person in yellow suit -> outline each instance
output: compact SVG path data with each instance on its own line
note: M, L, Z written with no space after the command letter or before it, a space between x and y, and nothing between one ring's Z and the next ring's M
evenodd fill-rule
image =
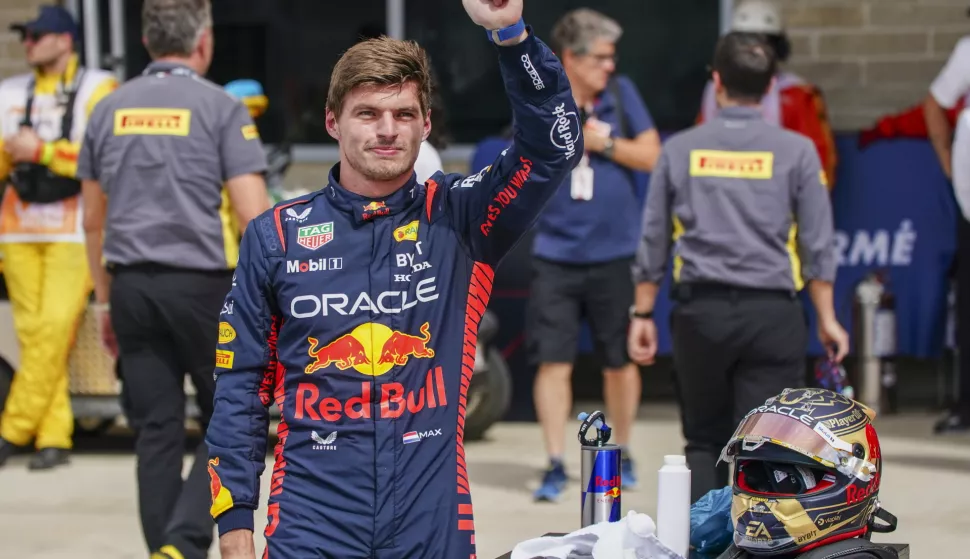
M69 462L74 423L69 394L68 359L78 325L86 307L93 285L86 260L79 181L75 180L78 154L87 119L96 104L118 86L117 78L105 71L81 66L75 50L79 34L78 25L68 11L58 6L43 6L35 20L10 27L21 34L27 61L34 71L0 81L0 185L4 189L0 206L0 249L3 253L4 273L20 348L20 362L0 419L0 466L19 448L32 444L37 449L28 466L31 470L49 469Z
M222 87L228 94L240 100L247 109L251 118L255 121L267 111L269 102L263 91L263 87L258 81L249 79L238 79L227 83ZM221 211L227 218L229 229L235 237L237 243L241 241L243 231L239 224L238 215L234 210L229 199L228 190L223 190L223 207Z

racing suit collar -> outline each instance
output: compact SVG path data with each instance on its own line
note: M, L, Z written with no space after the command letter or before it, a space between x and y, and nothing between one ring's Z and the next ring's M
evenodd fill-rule
M373 198L362 196L349 191L339 184L338 180L340 163L336 163L330 171L327 197L337 209L351 214L358 225L379 217L393 215L405 210L415 203L419 196L419 188L414 175L399 189L385 197Z
M720 109L719 114L720 118L735 119L762 119L761 106L730 106Z

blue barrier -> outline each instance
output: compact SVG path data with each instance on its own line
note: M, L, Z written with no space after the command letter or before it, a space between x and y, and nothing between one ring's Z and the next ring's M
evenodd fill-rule
M835 289L836 313L844 327L853 333L853 303L855 286L869 271L883 270L889 278L889 288L895 299L898 331L897 354L919 358L939 357L943 351L947 309L948 277L955 253L958 209L949 183L943 174L931 146L925 140L892 140L874 144L863 150L858 150L856 133L837 136L839 163L833 201L840 264ZM524 240L498 272L512 289L498 290L492 298L499 314L505 339L522 339L510 332L522 332L521 299L527 295L529 238ZM655 309L657 318L661 355L669 355L671 348L668 319L671 303L667 296L670 281L669 272ZM809 355L823 354L815 332L815 316L807 294L802 293L811 329ZM477 154L476 159L490 161L503 147L493 137L480 144L495 155ZM593 347L588 328L584 325L580 341L580 353L592 352ZM642 202L650 176L641 173L638 178ZM507 347L507 354L519 349ZM509 280L511 274L523 279Z

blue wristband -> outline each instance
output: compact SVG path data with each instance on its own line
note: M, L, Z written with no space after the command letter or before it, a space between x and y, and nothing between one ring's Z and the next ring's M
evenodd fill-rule
M493 42L500 42L517 37L526 29L526 25L521 17L520 20L511 26L496 30L487 30L487 35L490 41ZM493 35L493 34L497 36L497 41Z

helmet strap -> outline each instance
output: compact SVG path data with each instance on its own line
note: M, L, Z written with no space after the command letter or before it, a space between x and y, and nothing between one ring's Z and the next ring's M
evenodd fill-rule
M880 506L877 509L869 520L868 526L871 532L880 533L889 533L895 531L897 527L898 521L897 517L887 511ZM877 524L876 519L881 520L887 524Z

